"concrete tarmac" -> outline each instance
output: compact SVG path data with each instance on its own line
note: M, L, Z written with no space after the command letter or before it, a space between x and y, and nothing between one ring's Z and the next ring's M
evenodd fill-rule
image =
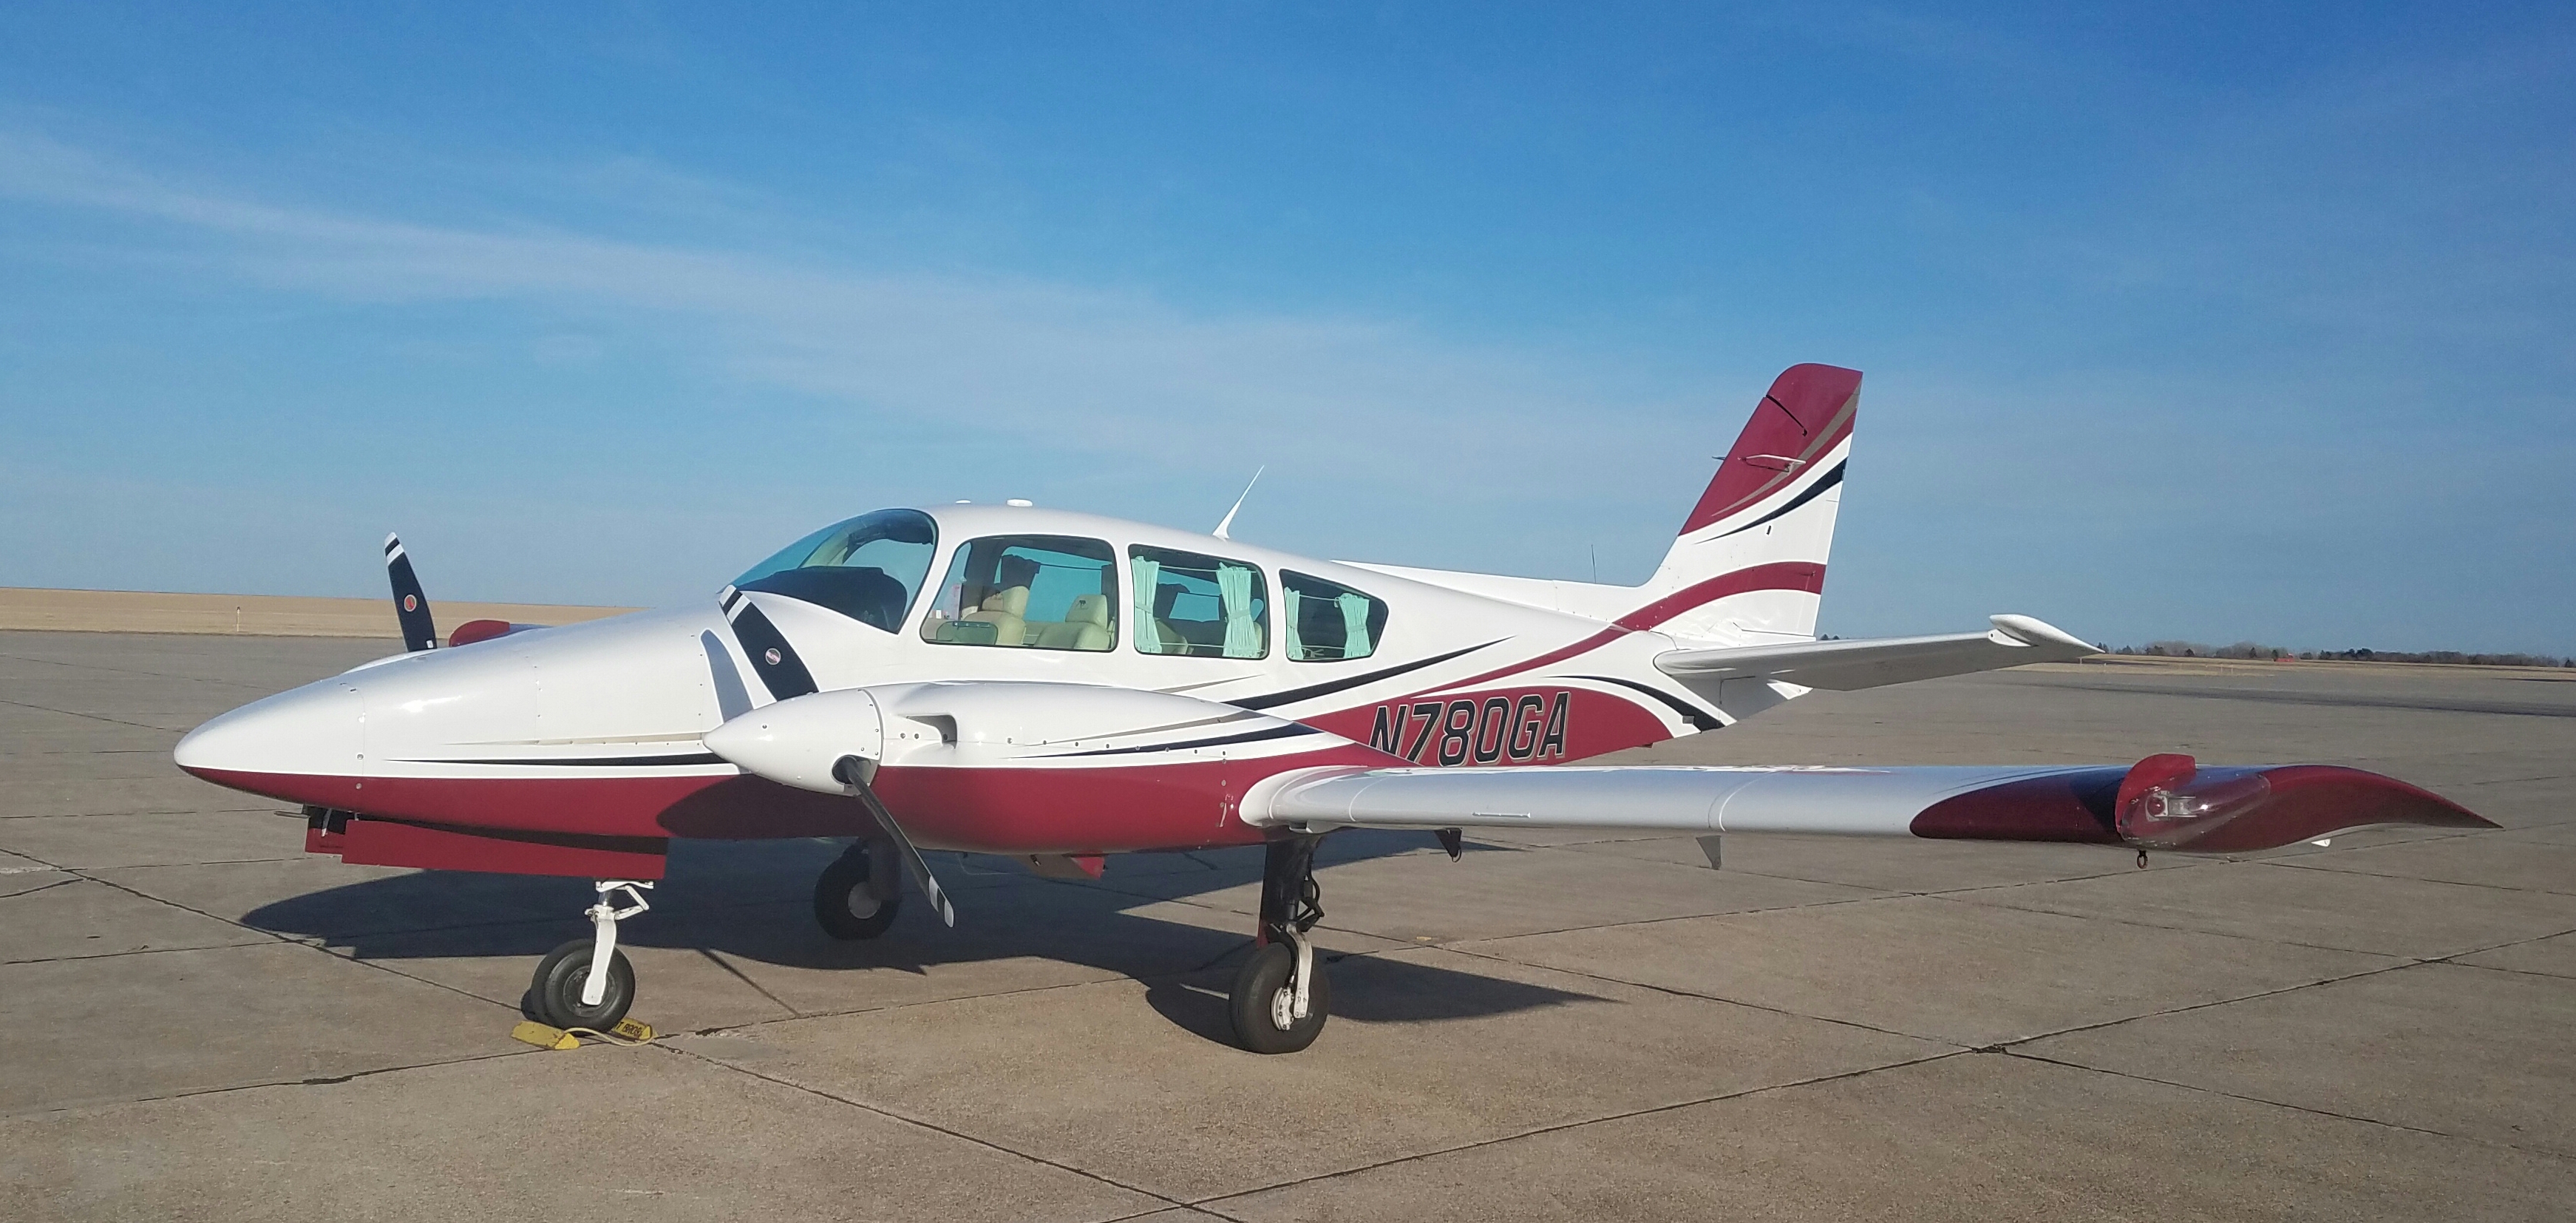
M585 931L582 882L360 868L301 854L301 819L177 773L167 755L181 732L220 711L391 650L384 641L0 632L0 1218L43 1219L1662 1219L2565 1218L2576 1216L2576 685L2550 673L2383 667L2067 665L1803 699L1743 726L1627 755L1697 763L2123 762L2164 750L2225 762L2355 763L2426 785L2507 826L2496 832L2387 831L2238 859L2151 858L2103 848L1731 837L1717 872L1688 838L1484 836L1455 864L1420 835L1338 834L1321 873L1336 1018L1309 1052L1265 1059L1226 1043L1221 993L1247 942L1258 863L1245 852L1115 859L1101 882L1044 881L995 860L935 855L960 910L953 932L912 903L885 939L840 945L813 928L808 893L833 843L683 843L651 912L625 928L642 991L634 1016L677 1035L645 1047L539 1051L508 1039L534 958Z

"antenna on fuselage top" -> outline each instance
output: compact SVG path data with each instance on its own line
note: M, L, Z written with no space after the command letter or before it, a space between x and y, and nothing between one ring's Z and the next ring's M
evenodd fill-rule
M1259 468L1237 500L1224 516L1212 533L1215 538L1222 540L1230 540L1229 530L1232 522L1261 476L1266 470L1266 464Z

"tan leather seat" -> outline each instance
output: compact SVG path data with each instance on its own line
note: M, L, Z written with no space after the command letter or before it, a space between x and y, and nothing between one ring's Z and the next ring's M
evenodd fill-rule
M1065 622L1041 625L1034 644L1040 648L1099 651L1109 649L1112 641L1107 597L1098 593L1075 596L1068 608Z
M984 600L977 610L967 612L958 618L963 622L989 623L996 626L997 639L994 644L1017 647L1026 643L1026 623L1024 619L1030 593L1026 586L1013 586L997 592Z

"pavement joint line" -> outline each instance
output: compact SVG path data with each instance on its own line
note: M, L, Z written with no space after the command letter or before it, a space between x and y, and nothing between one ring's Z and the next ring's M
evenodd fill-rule
M173 808L151 808L147 811L30 811L22 816L0 816L0 822L15 819L114 819L118 816L256 816L269 813L265 806L173 806ZM204 863L170 863L170 865L204 865ZM258 857L258 863L268 863L268 857ZM116 780L134 780L134 778L116 778Z
M1451 947L1470 942L1498 942L1507 940L1680 922L1787 912L1809 909L1878 902L1936 894L1875 892L1867 895L1762 907L1676 915L1569 926L1508 935L1471 937L1432 943L1419 943L1410 938L1381 934L1374 931L1328 922L1319 923L1318 927L1411 946L1432 946ZM1510 962L1507 957L1492 956Z
M2419 962L2437 962L2454 954L2470 954L2494 948L2486 947L2438 956L2408 956L2396 953L2248 934L2242 934L2145 921L2137 919L2095 914L2069 913L2059 910L1985 900L1969 899L1958 902L2020 912L2103 921L2149 929L2241 939L2275 945L2325 951L2410 959ZM2451 881L2422 880L2418 882L2447 883ZM2040 884L2012 885L2013 887L2044 886ZM2482 885L2454 884L2454 886L2477 887ZM1950 899L1947 894L1935 898Z
M1462 946L1445 948L1460 954L1495 962L1633 988L1695 1001L1712 1002L1918 1041L1947 1046L1956 1051L1966 1051L1970 1046L1951 1039L1893 1030L1850 1019L1806 1013L1771 1004L1733 998L1676 987L1631 980L1602 973L1523 961Z
M220 679L111 666L90 662L67 662L59 660L0 652L0 658L82 670L92 670L201 683L210 683L261 691L269 691L264 686L241 681Z
M5 815L0 815L0 820L73 819L94 819L124 816L241 814L273 814L273 808L261 807L191 808L161 808L123 811L39 812ZM140 779L109 779L114 780L144 780Z
M357 1070L345 1074L294 1079L279 1079L186 1090L154 1096L90 1101L0 1113L0 1119L20 1119L67 1113L167 1103L212 1095L273 1089L337 1085L365 1078L542 1053L533 1047Z
M1517 1132L1389 1158L1356 1166L1302 1176L1251 1189L1234 1191L1184 1203L1197 1209L1210 1210L1210 1204L1383 1169L1559 1132L1829 1083L1974 1054L1976 1049L1959 1046L1943 1052L1780 1083L1762 1085L1690 1099L1527 1128Z
M2433 964L2448 963L2449 956L2439 958L2417 959L2413 958L2352 973L2303 982L2234 997L2182 1005L2149 1012L2007 1039L1981 1048L2008 1052L2012 1046L2115 1027L2120 1025L2279 996L2300 991ZM2468 955L2497 948L2487 947L2453 954ZM2524 940L2516 940L2496 946L2511 946Z
M382 971L397 977L445 990L481 1002L516 1008L446 984L397 970L379 962L359 958L354 953L343 955L324 944L271 931L160 897L156 897L83 871L65 868L65 873L110 887L150 902L170 907L257 934L278 944L308 948L349 963ZM227 947L207 947L175 950L223 950ZM259 946L263 944L251 943L231 946ZM29 855L22 855L36 861L44 861Z
M10 893L6 896L0 896L0 900L14 899L34 895L55 888L82 881L75 876L37 886L21 892ZM68 873L49 867L19 868L8 873ZM10 961L14 963L26 961Z
M2446 959L2437 962L2471 970L2541 978L2561 982L2576 981L2576 977L2566 974L2485 964L2475 964Z
M2434 957L2392 957L2379 953L2353 953L2400 961L2349 973L2229 998L2191 1004L2013 1038L1977 1048L1990 1050L2139 1021L2258 999L2428 964L2450 962L2454 957L2478 954L2558 935L2550 934L2515 940ZM1959 1046L1960 1042L1947 1037L1880 1028L1853 1020L1810 1014L1766 1004L1590 972L1528 962L1459 946L1450 948L1463 954L1686 997L1714 1001L1934 1043Z
M2004 1056L2222 1097L2321 1117L2542 1156L2576 1164L2576 1153L2504 1142L2344 1112L2095 1065L2061 1059L2001 1046L1975 1050Z
M2096 921L2170 933L2182 933L2249 942L2270 946L2281 946L2402 960L2409 962L2422 962L2424 957L2302 942L2143 921L2138 919L2098 914L2071 914L2054 910L1968 899L1958 899L1948 895L1934 895L1926 898L1961 904L2084 921Z
M2362 694L2313 694L2272 689L2173 688L2116 684L2056 682L2045 685L2056 689L2110 692L2136 696L2304 705L2323 707L2479 715L2560 718L2576 717L2576 705L2478 701L2424 702L2375 697Z
M800 1012L783 1017L717 1025L679 1034L693 1036L720 1036L782 1024L893 1012L915 1008L994 999L1109 984L1123 980L1146 984L1173 974L1138 976L1112 974L1083 981L1056 982L1046 984L826 1011Z
M70 710L65 710L19 701L0 699L0 705L8 705L26 709L85 719L150 731L161 734L183 734L184 732L156 726Z
M241 947L262 947L270 944L255 942L166 947L154 947L88 954L67 955L0 961L0 967L5 967L59 963L73 963L102 959L199 951L223 950Z
M2359 870L2348 867L2283 858L2281 864L2307 870L2328 871L2342 874L2385 879L2404 879L2422 882L2450 883L2458 886L2483 888L2497 891L2549 895L2576 895L2576 891L2564 891L2552 888L2536 888L2455 880L2438 880L2409 875L2399 875Z
M686 1057L714 1067L835 1102L894 1121L1057 1170L1165 1203L1167 1207L1191 1205L1186 1201L1042 1156L916 1117L888 1107L851 1098L838 1093L732 1063L682 1047L657 1044L645 1046L675 1056Z

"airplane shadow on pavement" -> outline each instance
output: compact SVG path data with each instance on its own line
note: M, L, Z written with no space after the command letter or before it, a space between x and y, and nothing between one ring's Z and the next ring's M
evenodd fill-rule
M894 927L878 939L846 943L823 934L811 913L812 882L846 842L799 839L763 841L674 841L669 875L649 897L654 910L621 926L621 943L631 947L701 949L763 964L802 969L924 973L936 966L1029 957L1079 964L1144 982L1149 1005L1177 1026L1211 1040L1231 1044L1224 995L1249 945L1250 916L1227 910L1252 904L1248 891L1218 902L1208 894L1258 884L1259 849L1115 857L1103 881L1045 879L1006 859L951 853L927 854L958 913L957 927L945 928L909 883ZM263 904L240 918L255 928L318 941L364 960L537 957L589 931L580 913L594 898L586 882L562 878L412 870ZM1335 1017L1363 1023L1437 1022L1599 1000L1594 996L1370 954L1339 955L1328 919L1318 938L1333 969ZM1424 850L1424 835L1350 830L1328 838L1317 855L1329 911L1332 865ZM867 985L854 974L851 1001L863 1003Z

